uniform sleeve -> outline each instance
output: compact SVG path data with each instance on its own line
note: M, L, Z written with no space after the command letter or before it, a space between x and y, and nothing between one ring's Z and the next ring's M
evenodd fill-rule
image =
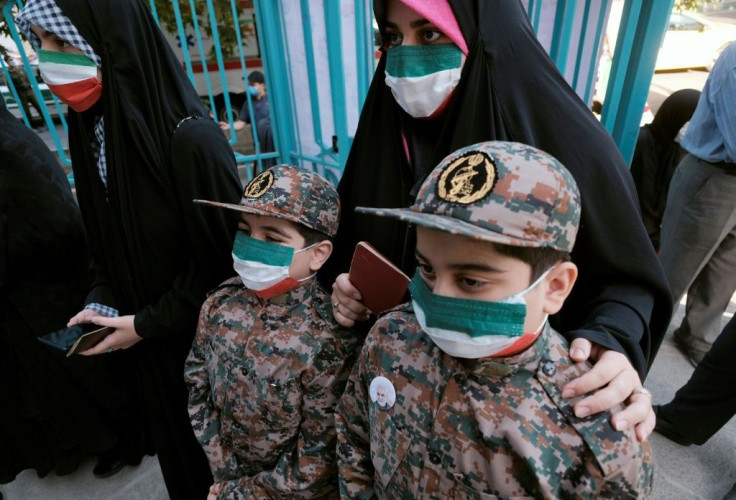
M314 367L310 369L302 385L302 421L294 447L282 454L274 468L252 476L222 483L221 493L217 498L228 499L253 498L280 498L295 496L302 498L317 498L336 492L336 459L335 407L344 388L354 358L352 346L336 340L334 344L326 346L316 357ZM336 336L344 335L344 332L336 332Z
M338 405L336 414L338 475L341 498L370 498L374 496L373 484L374 470L370 455L369 414L367 403L369 399L367 386L363 383L367 364L367 354L372 337L369 333L356 365L350 375L343 395Z
M164 337L184 331L192 331L201 305L208 291L233 274L231 257L232 243L237 225L237 214L228 210L221 210L194 204L193 199L215 200L230 203L239 203L241 190L233 153L220 129L214 123L203 120L192 120L190 125L183 124L172 142L172 176L183 219L187 248L181 248L192 256L188 263L174 279L171 288L154 303L138 311L135 317L135 330L142 337Z
M210 334L209 312L212 302L210 297L202 308L196 335L190 352L185 362L184 377L189 393L188 409L193 430L208 459L214 478L232 477L234 471L228 470L228 464L235 463L232 452L223 443L220 438L220 424L219 411L215 408L211 395L211 384L206 369L206 351L207 339Z

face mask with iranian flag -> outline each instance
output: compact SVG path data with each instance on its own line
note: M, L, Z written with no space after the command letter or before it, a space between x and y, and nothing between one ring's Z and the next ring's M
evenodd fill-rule
M51 51L41 50L38 53L40 73L44 81L52 92L63 102L77 112L82 112L88 109L97 102L102 94L102 83L97 76L98 69L95 63L85 55Z

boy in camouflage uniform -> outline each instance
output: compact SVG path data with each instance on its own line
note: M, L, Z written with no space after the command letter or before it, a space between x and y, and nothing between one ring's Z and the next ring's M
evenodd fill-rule
M653 461L649 444L637 442L633 429L618 433L610 424L611 411L577 419L572 408L577 399L564 400L560 387L590 369L590 365L570 362L567 342L547 324L547 315L559 311L577 276L577 268L569 259L580 218L580 198L573 178L557 160L533 147L509 142L486 142L464 148L447 157L424 182L413 206L407 209L356 209L362 212L397 218L417 225L417 271L410 286L412 300L379 318L367 338L337 410L338 455L341 495L350 498L522 498L624 498L646 496L651 492ZM381 405L375 387L390 385L388 409Z
M206 452L215 480L209 498L276 498L297 496L304 498L337 496L334 408L342 392L357 349L356 338L334 321L329 297L314 275L330 255L339 217L339 199L334 187L318 174L281 164L258 175L245 188L241 205L196 201L241 212L233 251L234 267L239 276L225 281L208 297L201 310L197 334L185 366L185 378L189 388L189 411L194 432Z

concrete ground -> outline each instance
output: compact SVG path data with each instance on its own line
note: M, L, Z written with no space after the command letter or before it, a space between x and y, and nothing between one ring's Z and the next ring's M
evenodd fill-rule
M649 438L656 458L653 500L721 500L725 498L736 500L736 492L726 496L736 482L736 418L732 420L703 446L682 447L655 433ZM4 496L4 500L130 500L163 500L168 498L156 457L146 457L138 467L127 467L111 478L100 480L91 475L94 461L87 461L73 474L59 478L52 473L44 479L38 479L32 470L23 471L12 483L0 486L0 491ZM654 403L665 403L670 401L678 388L688 380L694 369L673 344L671 334L674 326L678 325L685 308L680 307L645 384L654 393ZM724 318L724 324L736 309L736 300L733 300Z

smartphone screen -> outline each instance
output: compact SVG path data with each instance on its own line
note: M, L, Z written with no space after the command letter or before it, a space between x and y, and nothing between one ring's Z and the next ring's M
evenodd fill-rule
M84 323L82 324L64 328L41 337L38 340L43 343L58 349L62 351L67 352L83 335L107 328L91 323Z

